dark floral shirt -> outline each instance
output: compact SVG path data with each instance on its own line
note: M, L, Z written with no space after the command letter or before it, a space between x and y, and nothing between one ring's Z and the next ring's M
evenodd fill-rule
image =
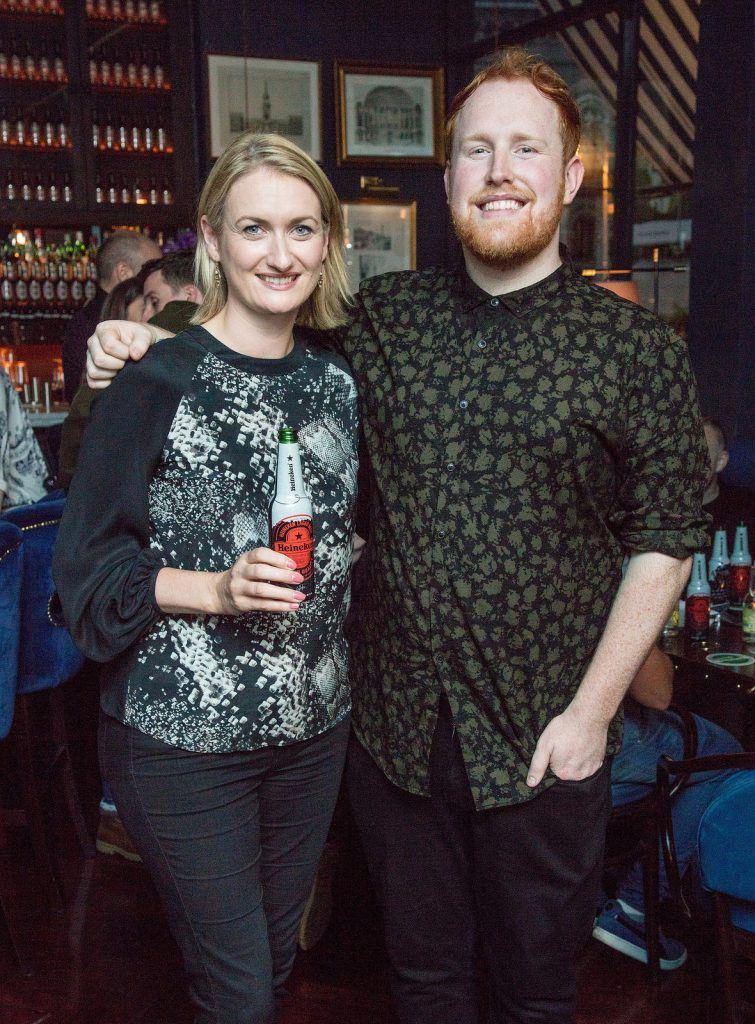
M700 506L708 459L685 343L652 314L589 283L566 265L538 284L508 295L492 298L460 271L433 270L385 275L363 283L352 322L340 335L360 390L365 440L370 462L369 540L352 661L356 734L389 779L409 792L427 794L431 742L443 690L449 700L478 810L520 802L537 793L525 785L528 766L542 729L571 701L601 637L620 578L625 552L660 552L681 559L706 545L705 518ZM620 746L621 723L617 718L609 730L609 753Z

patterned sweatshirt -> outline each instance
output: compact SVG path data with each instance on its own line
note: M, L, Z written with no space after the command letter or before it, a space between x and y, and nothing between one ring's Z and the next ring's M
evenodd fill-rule
M314 343L314 333L297 330L293 352L280 360L255 359L228 349L201 327L194 327L152 349L142 361L128 366L95 404L62 521L54 561L54 575L66 620L79 647L93 660L111 662L103 673L102 706L106 713L143 732L183 749L218 752L282 745L314 737L340 720L348 712L347 654L342 627L348 607L353 514L356 489L358 422L355 385L344 360ZM213 572L228 569L242 552L268 544L268 511L274 492L278 429L285 425L298 429L305 484L314 506L316 595L294 614L252 613L240 616L167 615L155 605L155 580L162 566Z

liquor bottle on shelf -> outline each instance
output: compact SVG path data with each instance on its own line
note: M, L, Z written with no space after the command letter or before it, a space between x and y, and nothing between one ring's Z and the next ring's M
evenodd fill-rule
M0 145L5 146L10 146L12 137L11 126L5 106L0 109Z
M154 148L154 134L151 126L148 121L144 126L142 135L144 144L144 151L148 152L152 152Z
M98 178L95 185L95 191L94 196L96 204L102 204L105 199L105 192L102 185L100 178Z
M43 52L40 55L37 63L38 71L38 76L40 80L45 82L54 80L55 76L55 71L54 66L51 66L49 58L47 54Z
M40 126L35 113L32 113L29 128L28 143L31 147L40 148L42 136L41 137Z
M92 145L94 149L99 149L101 144L102 139L99 120L99 116L95 108L93 115L91 130Z
M90 84L95 85L99 84L99 63L96 58L92 57L89 60L89 76Z
M53 174L50 174L48 188L48 198L51 203L58 203L60 196L60 190Z
M116 49L113 55L112 72L112 77L113 85L120 88L124 86L124 65L118 50Z
M109 5L107 0L97 0L96 7L96 18L103 20L109 20L110 16Z
M20 50L15 39L11 39L10 48L9 67L10 71L9 78L16 80L20 80L23 76L23 65Z
M139 68L139 84L141 87L146 89L152 87L153 83L153 74L147 56L146 52L143 51L141 57Z
M147 0L137 0L137 20L143 23L149 21L149 8Z
M135 204L142 205L147 202L144 191L138 178L134 183L133 194L133 200Z
M163 18L161 7L159 0L150 0L149 7L150 18L153 23L162 23L164 19Z
M64 174L62 193L64 203L68 203L72 202L73 196L69 172Z
M37 69L37 63L28 41L25 45L23 63L23 77L28 81L33 81L38 78Z
M110 174L108 178L107 200L111 204L117 204L119 200L114 174Z
M173 201L173 194L169 183L166 178L163 182L161 197L163 205L172 205Z
M121 176L120 193L120 204L127 205L131 203L131 192L127 183L125 176Z
M154 57L152 82L154 88L161 90L165 88L165 79L164 70L159 53L155 52Z
M155 177L150 178L149 197L149 205L157 205L159 200L158 191L157 185Z
M16 200L16 186L12 171L8 170L6 174L5 184L3 196L7 201L12 202Z
M104 118L104 128L103 132L104 136L104 149L111 150L114 148L115 140L115 131L114 120L112 112L107 112Z
M98 73L98 81L100 85L107 86L111 85L111 63L107 51L103 51L102 55L99 62Z
M55 148L57 145L57 139L55 129L49 110L44 110L43 117L42 137L46 148Z
M128 58L126 69L126 83L129 88L137 88L139 84L139 65L135 54L131 54Z
M34 197L37 202L45 202L47 198L47 191L44 184L43 178L41 173L36 174L34 193Z
M57 126L57 142L60 148L68 148L69 144L69 132L68 125L64 118L63 114L61 113Z
M28 179L28 174L26 170L23 170L22 175L21 188L20 192L22 200L26 202L30 201L32 197L32 191Z
M56 49L53 59L53 73L55 81L61 83L67 81L67 75L65 69L65 65L60 51Z
M111 0L110 13L112 20L119 21L123 20L124 17L123 12L123 6L121 0Z
M123 4L124 16L127 21L132 22L137 21L136 0L123 0Z
M26 145L26 123L22 112L19 108L16 113L15 128L15 144L18 146L22 146Z

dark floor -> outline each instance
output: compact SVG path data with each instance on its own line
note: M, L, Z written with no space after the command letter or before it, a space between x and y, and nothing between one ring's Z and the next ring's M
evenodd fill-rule
M0 1024L191 1024L180 964L142 865L100 855L89 861L82 860L69 825L63 820L55 823L68 908L60 914L49 912L22 832L12 833L7 850L0 853L8 870L11 893L9 916L35 970L33 977L22 977L9 953L6 937L0 932ZM343 830L342 853L336 878L334 914L323 941L312 952L299 954L290 985L291 994L283 1024L395 1024L387 988L386 969L375 912L359 850L347 820ZM579 1024L704 1024L702 989L707 948L691 949L691 960L681 969L666 976L658 990L648 986L645 968L591 940L579 964ZM99 782L94 764L91 694L84 688L75 699L70 727L79 755L78 776L93 829L96 819Z

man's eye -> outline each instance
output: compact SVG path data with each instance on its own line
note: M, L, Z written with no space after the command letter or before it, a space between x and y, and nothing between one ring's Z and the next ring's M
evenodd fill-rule
M523 155L528 155L532 154L536 152L534 148L529 146L520 146L518 152L525 154Z

